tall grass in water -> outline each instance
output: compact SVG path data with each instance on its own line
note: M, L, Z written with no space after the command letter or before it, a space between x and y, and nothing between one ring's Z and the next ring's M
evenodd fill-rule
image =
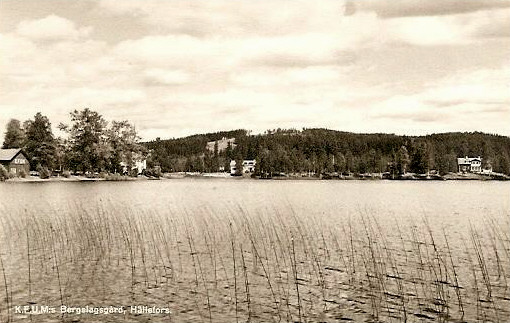
M3 299L4 299L4 303L5 305L4 310L0 310L0 316L4 317L6 323L7 322L11 322L12 319L11 314L11 304L9 294L8 283L7 279L4 265L1 253L0 254L0 265L2 273L2 277L4 286L5 295ZM0 304L0 308L2 308L2 304Z
M154 318L183 322L205 321L214 322L265 322L269 321L312 322L341 320L407 322L458 321L476 322L487 321L505 321L510 303L508 283L510 258L509 228L497 224L501 219L490 218L462 233L454 233L425 219L414 223L398 223L392 218L389 225L369 212L338 219L334 224L325 218L301 215L286 208L254 212L241 205L226 206L222 215L205 206L199 213L192 213L184 207L174 206L165 211L147 212L107 201L95 206L76 204L63 211L58 209L34 213L12 209L0 214L0 322L23 321L13 313L13 306L26 304L121 305L139 304L171 307L172 316ZM130 316L129 320L146 321L147 316ZM82 322L93 321L95 317L81 316ZM47 321L60 319L48 316ZM46 316L38 316L43 323Z

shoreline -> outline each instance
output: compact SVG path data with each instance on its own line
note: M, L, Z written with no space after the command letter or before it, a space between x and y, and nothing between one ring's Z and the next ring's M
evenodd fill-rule
M473 174L471 173L467 174L451 173L441 176L436 175L427 177L423 175L409 175L397 178L390 178L377 174L357 176L352 175L348 176L300 176L291 175L285 176L277 176L268 178L245 176L232 176L228 173L164 173L160 178L143 176L134 177L122 176L115 176L108 178L78 176L76 175L68 177L59 176L42 179L36 176L28 176L25 178L18 177L4 180L8 183L30 183L63 182L96 182L100 181L111 182L140 181L163 180L190 179L197 179L212 180L217 179L240 180L256 180L289 181L387 181L407 181L420 182L443 181L506 181L510 180L510 176L499 174L489 175Z

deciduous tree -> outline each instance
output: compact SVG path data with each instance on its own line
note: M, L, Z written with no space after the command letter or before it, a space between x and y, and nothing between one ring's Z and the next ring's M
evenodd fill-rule
M38 112L35 116L33 120L28 120L24 123L24 127L26 130L26 138L24 147L30 161L31 167L33 169L40 167L47 168L51 170L55 168L56 152L56 142L51 127L51 123L47 117Z
M107 140L106 131L107 123L99 113L98 113L87 108L81 111L75 110L70 113L72 122L70 126L61 124L60 129L67 132L69 135L68 141L71 165L74 170L87 171L101 171L105 165L105 161L109 156L110 151L107 145Z

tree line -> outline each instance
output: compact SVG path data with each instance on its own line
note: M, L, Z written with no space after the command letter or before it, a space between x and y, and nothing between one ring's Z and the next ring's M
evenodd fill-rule
M421 174L434 170L441 174L457 171L457 158L467 156L482 156L484 168L492 168L495 172L510 174L510 137L476 132L434 134L425 136L402 136L391 134L360 134L323 129L305 129L301 130L291 129L280 129L270 130L258 135L251 135L245 130L211 133L175 139L163 140L158 139L144 144L151 152L151 163L159 165L163 171L182 171L211 172L218 171L220 165L227 169L231 160L256 159L256 174L293 173L310 173L317 174L333 172L355 174L388 172L399 175L409 172ZM207 142L219 140L223 137L235 137L235 145L229 145L226 150L218 151L215 144L214 152L206 149Z
M228 170L230 166L230 161L235 158L234 151L235 145L228 145L225 150L218 149L218 142L223 138L244 138L248 136L248 131L240 129L236 130L226 131L194 135L182 138L177 138L165 140L158 139L144 143L146 147L150 152L148 160L148 164L152 166L160 166L163 172L216 172L220 169ZM216 142L212 151L206 148L208 142Z
M108 122L98 113L87 108L82 110L75 110L70 113L70 124L59 124L58 128L66 134L65 138L54 136L49 118L39 112L31 119L21 122L16 119L12 119L8 122L2 147L6 149L13 148L21 148L29 160L31 170L36 170L48 177L53 172L71 171L75 173L80 172L86 174L101 172L118 173L123 170L122 162L131 171L135 159L147 155L147 149L139 143L140 139L133 125L126 121L116 121Z
M147 158L148 168L160 169L164 172L216 172L220 170L229 171L231 159L240 162L247 159L255 159L257 175L284 173L309 173L314 174L333 173L356 174L389 172L397 175L409 172L421 174L434 170L441 174L457 171L457 158L467 156L482 156L484 168L492 168L495 172L510 174L510 137L476 132L431 134L426 136L402 136L391 134L360 134L316 128L267 130L263 134L251 135L249 131L241 129L194 135L186 137L163 140L159 138L142 144L133 125L126 121L107 121L98 113L89 109L73 110L69 115L71 121L67 124L59 124L58 128L66 134L65 138L54 136L49 119L40 113L23 122L13 119L8 122L2 148L22 148L29 159L31 169L45 172L64 171L91 173L99 172L116 173L122 172L124 166L131 170L134 160ZM217 143L223 138L235 138L235 142L220 150ZM214 149L207 149L207 142L214 142Z

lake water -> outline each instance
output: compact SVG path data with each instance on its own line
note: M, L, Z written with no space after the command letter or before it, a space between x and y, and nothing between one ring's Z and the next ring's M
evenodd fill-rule
M274 181L219 179L182 179L176 180L121 182L100 182L4 183L0 184L0 209L26 209L42 212L60 210L68 210L69 206L76 203L93 208L106 200L115 205L129 206L153 212L168 212L168 210L186 207L191 215L205 208L218 215L235 211L238 206L251 213L271 213L276 209L283 213L293 212L301 216L311 216L326 219L334 223L344 221L346 217L353 216L368 212L382 220L397 219L401 221L418 221L425 216L432 223L447 226L454 226L461 230L466 229L470 222L476 225L484 216L497 217L508 216L510 208L510 183L506 182L455 181L435 182L393 181Z
M326 321L338 319L368 321L375 318L392 321L433 321L444 318L483 321L485 316L494 320L509 313L505 310L510 304L510 257L510 184L506 182L455 181L435 182L396 181L312 181L221 179L176 179L172 180L119 182L72 182L0 183L0 254L7 280L0 280L0 291L6 284L12 294L9 302L0 300L0 318L7 318L8 308L29 302L61 304L146 304L171 306L173 315L165 318L184 322L207 321L221 322L250 319L254 321ZM147 315L110 316L101 321L147 321ZM10 313L15 321L31 320L30 316ZM41 315L42 322L56 320L55 316ZM94 321L94 316L80 316L81 321ZM78 278L87 280L88 284L76 283Z

